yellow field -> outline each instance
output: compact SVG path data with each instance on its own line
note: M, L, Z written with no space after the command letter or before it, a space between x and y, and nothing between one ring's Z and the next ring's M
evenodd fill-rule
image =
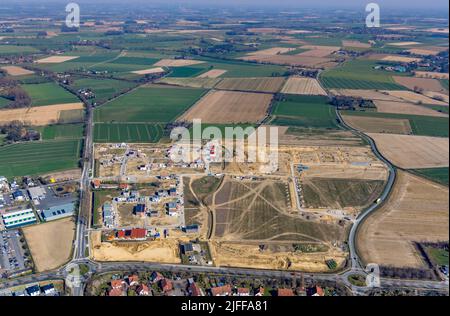
M52 64L61 63L79 58L79 56L52 56L50 57L44 58L36 61L36 63L41 64Z
M326 95L326 93L320 85L316 79L312 78L294 77L290 77L286 83L281 92L288 94L311 95Z

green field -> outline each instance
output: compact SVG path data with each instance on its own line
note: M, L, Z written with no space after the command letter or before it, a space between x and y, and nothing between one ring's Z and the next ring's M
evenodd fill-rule
M172 121L194 104L203 94L206 90L200 89L160 86L152 86L139 88L128 94L122 96L109 103L96 109L94 115L96 122L126 122L167 123Z
M7 45L0 45L0 55L16 55L30 53L35 53L39 51L33 47L27 46Z
M424 248L428 255L435 265L441 266L444 265L449 265L449 253L448 249L439 248L428 246Z
M73 169L78 167L82 143L80 140L62 140L60 141L52 141L34 142L9 145L0 148L0 174L9 178L21 176L29 176L43 174L51 172Z
M300 96L286 95L284 100L276 103L273 113L273 119L270 124L285 126L293 126L309 128L325 128L332 129L337 127L335 108L329 105L326 97L318 96Z
M378 62L366 60L353 60L345 63L341 66L325 72L320 76L320 80L324 87L330 89L368 89L391 90L406 90L406 88L394 82L392 78L393 75L398 75L400 74L379 70L372 69Z
M2 108L6 106L6 105L10 103L10 100L9 100L5 98L0 96L0 108Z
M414 135L428 136L443 137L449 137L449 119L444 117L433 117L425 116L409 115L397 114L381 113L373 112L351 111L341 111L342 114L349 115L355 115L382 118L404 119L408 119L409 121Z
M120 80L108 79L78 79L70 86L76 90L90 88L95 94L95 98L91 101L99 103L104 102L112 98L116 95L122 91L129 89L135 86L135 84L130 82Z
M74 103L81 102L77 97L59 86L58 84L51 82L52 83L34 84L26 84L21 86L28 94L31 98L32 102L32 106L41 106L59 104L70 103Z
M171 72L169 76L168 77L184 78L195 77L201 74L207 70L207 68L195 67L173 67L175 68L171 68Z
M94 142L102 143L119 143L123 142L134 143L151 143L159 141L163 135L163 127L159 124L133 123L96 123L94 130Z
M41 140L51 140L74 139L81 139L83 136L83 132L84 128L83 124L66 124L62 125L52 125L41 127L36 128L41 134Z
M444 167L446 168L441 168L421 169L416 169L412 170L413 172L425 177L433 181L443 184L447 186L449 185L449 167Z

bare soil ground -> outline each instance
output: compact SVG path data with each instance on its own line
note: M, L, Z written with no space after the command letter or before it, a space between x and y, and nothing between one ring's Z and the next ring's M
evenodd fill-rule
M295 55L253 55L240 58L240 59L254 61L261 63L273 64L295 66L301 66L311 68L321 68L326 69L335 67L338 64L330 58L316 57L303 56Z
M327 251L312 253L304 253L285 250L276 250L268 249L261 251L258 244L251 245L247 244L224 242L211 242L210 247L216 266L229 267L247 267L262 269L272 269L317 272L325 272L329 270L324 260L334 259L339 266L343 265L346 257L345 253L339 249L333 248Z
M444 92L445 90L438 80L434 79L432 79L412 77L394 76L393 78L397 83L406 87L411 90L416 90L414 89L418 88L422 90L425 91Z
M446 103L448 104L449 102L449 95L447 94L436 92L431 91L427 91L423 93L426 96L433 99L441 101L441 100Z
M348 164L343 164L341 165L316 165L310 166L308 170L304 171L301 177L306 179L311 178L343 179L368 180L379 180L386 181L388 173L386 167L380 164L369 164L366 166L360 166Z
M50 57L44 58L36 61L36 63L41 64L54 64L61 63L79 58L79 56L52 56Z
M422 60L419 58L407 57L395 55L391 55L384 57L380 60L386 61L397 62L408 63L415 62L419 62Z
M405 101L412 102L417 104L421 104L436 105L448 106L448 104L444 102L430 98L424 95L412 92L413 91L383 91L386 93L394 97L401 99Z
M334 89L330 91L333 95L344 96L346 96L358 98L358 97L373 100L395 101L402 101L401 99L390 95L388 93L384 93L380 91L372 90L363 90L343 89Z
M160 67L156 67L156 68L145 69L145 70L132 71L132 73L140 75L152 74L157 73L163 73L164 71L164 69Z
M292 77L288 79L288 80L282 90L282 93L290 94L309 95L326 95L326 93L320 85L317 80L312 78L296 77Z
M72 218L66 218L60 220L32 226L23 229L24 235L31 252L37 271L41 272L54 269L61 266L68 261L72 250L72 244L75 234L75 225Z
M420 115L438 117L448 117L448 115L423 106L418 105L406 102L385 101L375 100L374 103L377 109L377 112L382 113L406 114L415 115Z
M193 60L181 59L162 59L153 65L153 66L158 67L180 67L194 65L205 63L202 61Z
M449 79L449 73L430 72L422 71L416 71L415 74L416 77L423 78L444 79Z
M391 265L397 267L408 267L419 268L425 266L413 244L415 242L435 242L448 240L449 214L449 193L448 188L399 170L397 179L391 196L386 204L367 219L360 229L357 236L357 246L359 254L366 263L377 263L381 265Z
M271 48L257 51L246 54L249 56L270 56L282 54L287 53L291 51L295 50L295 48L277 47L273 47L275 48Z
M411 49L407 51L411 53L411 54L424 56L435 55L439 54L439 52L438 50L434 50L419 48L413 48L415 49Z
M205 123L252 123L260 121L265 117L273 95L268 94L225 91L214 91L208 94L182 116L177 121L191 121L194 119L200 119Z
M168 77L162 79L157 82L160 83L171 85L187 87L200 88L210 89L214 88L215 85L223 79L217 78L198 78L200 77L194 78L174 78Z
M344 40L343 39L342 44L344 47L357 48L369 48L372 46L368 43L364 43L359 41L351 40Z
M93 260L100 261L140 261L166 263L181 263L178 248L178 240L174 239L168 239L143 242L101 242L101 232L96 231L91 233L91 255Z
M69 104L64 104L45 106L26 108L14 109L0 110L0 123L8 123L15 120L21 121L30 125L38 126L51 124L53 123L57 123L60 117L60 113L63 111L72 110L80 110L84 107L82 103L67 103Z
M403 134L408 135L412 133L412 130L408 119L400 119L380 118L359 116L347 115L343 115L342 117L347 124L356 129L364 132L375 133L380 133Z
M15 66L7 66L0 68L7 72L8 75L15 76L19 76L30 75L34 73L33 71L28 70L21 67Z
M217 78L226 73L227 71L228 70L214 69L212 70L211 70L198 76L198 78Z
M396 166L407 169L433 168L438 167L445 167L449 166L449 139L446 138L421 136L374 134L367 134L373 138L382 154Z
M242 91L261 92L274 93L279 92L285 82L284 78L274 77L276 78L229 78L223 79L217 86L216 84L216 89L229 90Z

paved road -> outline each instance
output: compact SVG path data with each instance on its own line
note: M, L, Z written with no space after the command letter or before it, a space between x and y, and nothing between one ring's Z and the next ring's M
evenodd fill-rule
M379 152L375 142L367 135L347 125L344 121L339 111L337 109L336 112L337 116L343 127L351 131L366 141L370 145L373 152L379 160L380 160L388 167L389 171L388 181L380 198L380 200L374 203L360 213L354 222L351 228L348 242L351 261L351 270L364 270L364 266L359 258L356 247L356 236L359 228L366 218L381 207L388 198L396 179L396 170L394 166Z

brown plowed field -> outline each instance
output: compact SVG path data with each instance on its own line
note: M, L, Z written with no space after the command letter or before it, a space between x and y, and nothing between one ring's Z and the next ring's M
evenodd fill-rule
M312 78L296 77L292 77L288 79L288 80L282 90L282 93L290 94L309 95L326 95L326 93L320 85L317 80Z
M369 134L368 135L375 140L377 147L384 156L396 166L407 169L433 168L440 167L449 167L449 139L446 138L422 136L375 134L377 133Z
M281 78L227 78L222 80L216 87L216 89L227 90L245 91L274 93L279 92L283 85L286 79L279 77Z
M411 127L408 119L400 119L380 118L359 116L347 115L343 115L342 117L347 124L356 129L364 132L375 133L405 134L407 135L412 133Z
M425 266L414 246L413 242L421 242L426 241L431 242L444 241L448 240L449 214L449 193L448 188L399 170L393 191L386 204L367 219L361 226L357 236L357 250L365 263L377 263L381 265L391 265L397 267L408 267L419 268Z
M419 115L439 117L448 117L448 115L423 106L417 105L410 103L406 102L384 101L375 100L374 102L377 108L377 112L382 113L406 114L415 115Z
M214 91L208 94L181 117L177 121L191 121L194 119L200 119L205 123L254 123L260 121L265 117L272 98L272 94L253 93L226 91Z
M394 76L393 78L397 83L406 87L411 90L416 90L414 89L418 88L422 90L425 91L444 92L445 90L438 80L434 79L420 78L414 77L410 77Z

